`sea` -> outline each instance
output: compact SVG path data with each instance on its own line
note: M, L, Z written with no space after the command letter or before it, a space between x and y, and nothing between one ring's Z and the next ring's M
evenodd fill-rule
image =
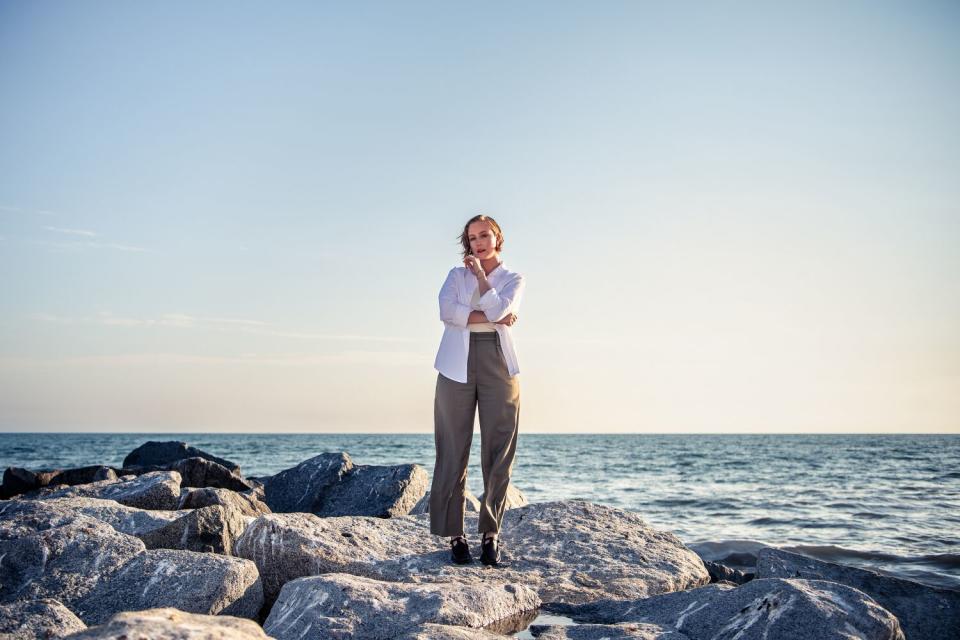
M862 567L938 587L960 589L960 435L874 435L528 434L520 432L512 480L530 502L580 499L637 512L651 526L672 532L704 557L748 570L757 549L768 544L834 562ZM0 464L37 470L102 464L120 467L127 453L149 440L178 440L239 464L245 476L269 476L323 452L347 452L357 465L419 464L432 476L435 453L433 434L224 434L10 433L0 435ZM484 491L480 466L480 432L473 437L467 485L478 496Z

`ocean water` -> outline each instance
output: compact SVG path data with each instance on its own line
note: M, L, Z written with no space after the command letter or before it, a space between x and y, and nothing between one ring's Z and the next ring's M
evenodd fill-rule
M865 567L939 587L960 588L960 435L769 435L520 434L512 480L532 502L578 498L638 512L652 526L671 531L707 557L721 559L732 553L755 551L760 544L784 547L831 561ZM118 466L132 449L149 440L179 440L240 464L245 476L270 475L320 453L346 451L357 464L388 465L417 462L432 476L435 451L433 434L0 434L0 465L42 469L104 464ZM467 485L478 496L483 490L479 464L480 432L474 434Z

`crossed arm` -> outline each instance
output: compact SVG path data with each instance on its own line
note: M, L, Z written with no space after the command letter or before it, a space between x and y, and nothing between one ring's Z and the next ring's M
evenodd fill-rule
M440 292L440 317L442 321L462 327L472 323L494 322L500 324L510 324L514 321L515 315L524 287L523 277L519 276L505 285L503 291L496 291L485 278L478 282L481 297L480 310L472 310L469 306L458 302L454 280L454 270L451 271ZM493 289L491 295L485 295Z

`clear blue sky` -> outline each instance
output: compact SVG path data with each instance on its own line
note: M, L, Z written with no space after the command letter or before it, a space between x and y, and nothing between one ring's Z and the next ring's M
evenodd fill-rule
M435 350L441 333L435 298L448 268L460 264L455 238L467 218L481 211L497 218L506 233L505 263L528 276L527 294L514 330L521 365L522 430L690 432L960 431L960 5L954 2L692 3L451 3L0 2L0 430L242 431L432 431Z

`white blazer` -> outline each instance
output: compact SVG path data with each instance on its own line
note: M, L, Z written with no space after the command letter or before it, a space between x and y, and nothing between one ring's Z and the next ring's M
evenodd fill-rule
M439 294L439 316L444 325L444 330L434 364L435 369L448 378L463 383L467 383L467 368L471 331L467 328L470 311L474 310L471 306L472 297L478 286L478 279L464 266L451 268ZM525 285L523 275L510 271L502 263L486 276L492 287L480 297L477 304L491 322L496 322L510 313L517 313ZM508 370L511 377L519 373L518 361L510 327L504 324L496 324L495 328L499 335Z

